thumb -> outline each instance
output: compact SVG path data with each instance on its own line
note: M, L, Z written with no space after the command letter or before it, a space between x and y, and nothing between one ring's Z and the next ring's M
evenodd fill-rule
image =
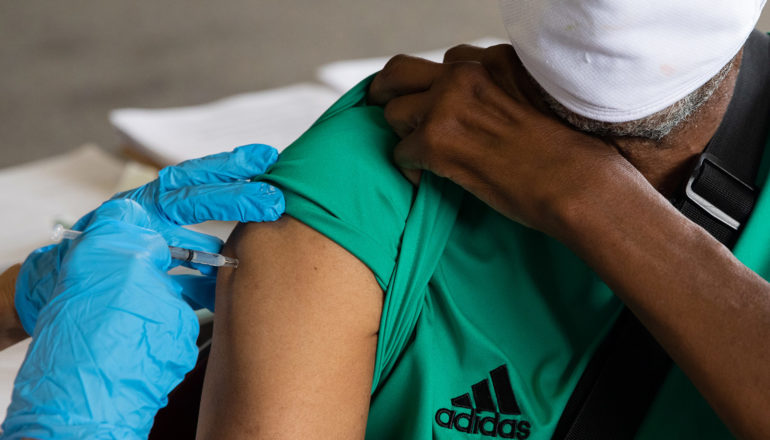
M399 168L399 170L406 179L414 186L418 186L422 175L422 170L416 169Z
M285 204L283 194L278 188L263 182L241 182L211 184L184 188L167 192L160 195L158 202L159 207L167 217L178 224L195 224L211 220L248 222L271 221L276 220L284 212Z
M262 174L278 160L278 152L274 148L263 144L249 144L237 148L230 152L224 152L183 162L175 166L167 167L160 171L158 179L161 192L186 187L214 183L220 183L251 179L253 177Z
M118 221L130 224L144 228L150 228L151 223L149 215L141 205L135 201L130 199L118 199L105 202L98 208L93 213L89 214L88 222L85 229L91 229L100 224L112 221Z
M159 269L165 269L169 267L171 260L167 242L159 233L151 229L151 221L149 215L141 205L135 201L128 199L119 199L106 202L94 211L89 223L86 227L83 235L75 240L71 249L63 259L67 260L88 261L87 265L107 267L130 254L150 262ZM71 270L78 265L69 264Z
M419 133L414 133L401 140L394 149L393 154L394 161L403 175L415 186L419 185L420 178L423 170L430 170L425 158L423 145L418 140Z

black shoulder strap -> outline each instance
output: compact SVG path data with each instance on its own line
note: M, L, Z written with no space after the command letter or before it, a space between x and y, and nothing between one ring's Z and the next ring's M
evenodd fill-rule
M685 192L675 204L682 213L705 229L726 246L731 247L736 243L742 227L748 219L755 200L754 184L765 145L770 112L770 36L754 30L744 47L743 59L733 96L722 123L702 154L695 169L688 182Z
M755 201L754 183L765 144L770 118L770 36L754 30L746 43L733 97L718 129L701 156L687 184L684 194L672 203L687 217L701 226L729 248L733 246L750 214ZM624 309L607 337L598 348L585 370L567 404L552 438L573 440L632 439L645 417L671 367L671 361L664 351L628 309Z

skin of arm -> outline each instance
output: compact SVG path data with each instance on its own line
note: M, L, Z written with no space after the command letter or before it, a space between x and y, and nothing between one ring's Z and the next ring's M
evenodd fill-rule
M216 306L217 314L210 359L206 374L198 428L198 439L294 439L298 438L331 439L362 439L365 433L383 294L371 271L354 256L321 234L293 218L286 216L274 223L252 223L239 225L231 236L224 252L240 259L240 266L234 270L221 268L218 276Z
M568 203L559 208L559 216L563 221L559 237L589 264L634 313L677 363L730 428L741 438L770 439L770 378L768 374L770 361L770 284L737 260L728 249L677 211L633 169L624 173L603 176L607 188L618 184L619 190L588 194L576 205Z
M414 182L415 170L423 169L451 179L507 217L559 239L586 261L641 321L698 388L729 428L741 438L770 439L770 284L742 264L724 246L673 208L663 195L685 182L692 163L716 130L732 95L737 70L736 66L707 104L658 145L646 145L637 139L601 139L573 130L551 115L510 45L483 50L465 46L446 53L454 62L438 64L406 57L395 57L370 86L369 102L385 105L385 116L402 139L394 152L395 161Z
M22 264L17 264L7 269L0 276L0 351L26 338L27 335L23 328L19 319L14 305L15 285L17 277Z

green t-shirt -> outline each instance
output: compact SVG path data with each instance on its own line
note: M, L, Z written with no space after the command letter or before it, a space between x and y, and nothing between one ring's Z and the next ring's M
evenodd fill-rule
M486 438L549 439L572 392L591 355L611 327L622 306L597 275L559 241L508 220L450 182L425 172L416 190L392 164L391 152L398 139L384 120L382 108L364 105L367 79L345 95L281 155L280 161L259 179L269 181L284 190L288 213L347 249L370 268L385 293L367 432L367 439L451 439ZM637 437L641 439L723 439L732 437L680 370L673 369ZM770 196L763 195L735 251L739 258L765 278L770 274L770 231L757 219L770 217Z

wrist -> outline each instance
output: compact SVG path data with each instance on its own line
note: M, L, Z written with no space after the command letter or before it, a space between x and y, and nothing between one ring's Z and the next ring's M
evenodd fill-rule
M635 216L650 203L658 204L662 198L638 170L618 154L598 158L594 163L583 168L582 172L570 182L566 182L565 191L556 196L551 206L549 229L548 233L559 240L571 246L593 242L597 239L606 239L609 232L618 229L625 229L624 223L631 216Z

